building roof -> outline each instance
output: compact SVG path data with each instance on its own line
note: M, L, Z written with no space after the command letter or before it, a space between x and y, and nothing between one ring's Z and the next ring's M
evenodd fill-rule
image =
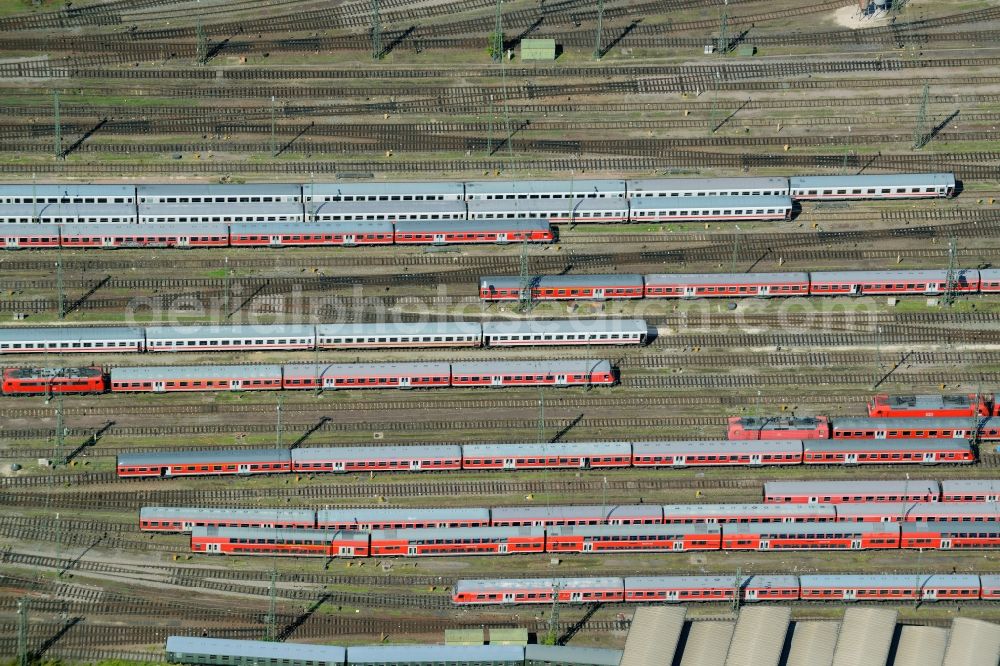
M976 493L1000 493L1000 479L965 479L951 480L947 479L941 481L942 492L946 494L957 493L955 494L965 493L969 494Z
M609 332L613 333L630 332L645 334L649 330L646 321L642 319L561 319L541 320L532 319L528 320L499 320L482 323L483 333L490 336L501 335L515 335L549 333L561 334L566 333L594 333Z
M465 214L466 208L465 202L454 200L423 200L402 202L394 201L347 201L317 202L307 203L305 209L306 218L343 215L388 215L392 216L418 214Z
M515 199L472 199L467 202L469 217L475 214L482 215L494 212L498 214L521 213L550 214L554 217L560 217L597 212L607 212L623 215L628 213L628 203L625 199L617 197L585 198Z
M643 277L638 274L590 274L588 275L552 275L536 276L532 278L532 287L536 289L553 288L569 288L590 287L621 288L625 287L643 289ZM499 288L521 288L521 279L517 276L485 276L480 278L480 290L485 289L491 286Z
M195 183L175 184L141 184L137 186L138 196L217 196L221 195L246 196L258 195L279 196L300 196L301 186L297 184L273 184L256 182L250 183L216 184Z
M726 666L777 666L783 648L791 614L790 607L744 607L739 614L726 659Z
M840 622L832 621L801 621L793 623L791 627L792 637L788 656L785 666L831 666L835 647L840 626Z
M610 362L606 360L582 359L578 360L550 360L536 361L532 360L476 361L454 362L451 367L454 375L469 374L479 374L484 375L501 374L505 375L518 374L588 374L602 372L611 372Z
M953 620L944 661L944 666L994 666L1000 659L1000 624L993 623L969 618L958 617Z
M289 453L287 449L235 449L231 450L192 450L122 453L118 455L118 466L147 465L227 463L245 462L243 463L289 461Z
M206 223L194 228L189 224L179 223L152 223L140 225L132 223L122 223L108 224L99 223L83 225L63 225L61 229L63 237L131 236L135 237L166 236L200 237L209 236L227 236L229 231L227 225L219 223Z
M639 606L634 612L620 663L620 666L667 666L673 663L681 633L684 627L686 609L682 607L660 606L661 607Z
M662 508L656 505L618 505L610 504L606 506L595 505L585 506L578 505L566 506L541 506L497 507L492 509L493 520L508 520L514 518L530 520L577 519L584 518L589 519L606 520L634 518L662 517Z
M369 460L375 458L382 460L406 460L440 458L454 459L461 458L461 445L404 445L400 446L357 447L315 447L297 448L291 451L291 459L296 462L316 462L330 460Z
M935 451L945 449L951 450L956 449L971 450L970 444L964 439L947 438L935 439L920 439L894 438L892 439L842 439L820 440L804 440L804 451L820 452L859 451L886 452L896 452L904 450L925 451Z
M664 515L669 518L675 516L765 516L774 517L797 516L807 513L811 516L824 516L832 518L836 516L837 510L834 504L812 504L808 505L779 503L761 504L697 504L669 505L663 507Z
M584 198L591 194L602 193L607 196L625 197L626 180L594 179L552 180L496 180L488 181L471 181L465 183L466 197L472 197L502 194L537 195L548 194L568 198Z
M0 203L0 217L33 217L37 218L56 217L100 216L113 217L135 217L136 210L133 204L123 203L42 203L34 204L30 203L10 204Z
M801 440L788 439L786 440L682 440L638 441L632 443L635 455L676 454L690 455L763 453L800 454L802 449Z
M338 646L301 644L295 643L221 639L180 636L169 636L166 642L166 652L176 654L220 655L225 654L234 657L286 660L309 661L316 663L335 664L345 664L346 649Z
M473 220L401 220L396 223L396 233L409 233L420 232L424 233L487 232L522 231L540 231L547 232L551 230L548 221L537 219L477 219Z
M551 590L558 585L560 590L591 589L622 589L622 579L610 577L582 577L580 578L538 578L516 579L466 579L458 580L454 587L455 592L466 591L499 590L522 590L529 586L533 589L539 590Z
M345 523L352 522L369 524L375 522L408 522L441 521L477 520L489 523L490 515L490 510L485 508L405 508L397 509L375 508L351 508L349 509L322 509L317 512L317 519L321 522Z
M833 666L885 666L895 629L898 610L883 608L848 608L845 612L834 653Z
M217 519L273 521L297 521L313 524L315 515L312 509L241 508L172 507L144 507L140 508L140 519L190 519L194 520Z
M145 381L151 380L162 381L219 379L260 380L282 380L282 365L204 365L198 366L123 367L112 368L111 373L111 381Z
M50 326L52 327L14 327L0 328L0 342L27 342L38 343L43 341L60 342L127 341L132 342L142 342L144 338L143 328L123 327Z
M791 208L791 199L787 196L762 195L756 196L744 196L723 196L675 197L638 197L630 200L631 211L658 210L686 210L694 208L701 210L724 209L742 207L755 209L760 208Z
M290 217L302 217L302 204L291 201L280 201L278 202L220 202L176 203L147 202L138 204L139 217L173 216L195 217L214 216L229 217L233 216L264 215L286 215Z
M947 644L948 630L944 628L920 626L905 625L900 628L899 637L892 664L911 666L942 666Z
M482 327L480 323L471 321L419 321L417 322L383 322L354 324L350 323L336 323L320 324L316 326L317 334L321 337L331 337L342 336L351 337L397 335L405 336L414 335L481 335Z
M667 191L673 192L706 191L704 192L717 191L772 189L784 191L788 191L788 179L781 177L732 177L728 178L708 178L704 179L692 178L648 179L627 180L628 196L641 196L645 193Z
M830 175L796 176L790 178L790 184L793 189L803 188L858 187L918 186L955 186L955 176L950 173L923 173L916 174L856 175Z
M365 220L340 220L342 221L302 222L271 222L249 223L234 223L229 226L232 235L305 235L379 233L390 234L394 231L391 221Z
M401 645L353 646L347 648L348 663L352 665L363 664L387 664L438 663L453 664L487 662L508 662L521 665L524 658L524 647L518 646L411 645Z
M816 496L851 494L883 496L921 493L938 496L940 489L937 481L912 479L908 480L851 481L774 481L765 483L765 495L780 494L792 494Z
M528 456L555 457L573 455L601 456L616 455L627 455L631 450L627 442L572 442L568 443L518 443L466 444L462 446L466 458L517 456Z
M699 285L762 285L809 284L809 274L804 272L791 272L787 273L717 273L695 274L651 274L645 276L647 286L660 285L680 285L684 286Z
M842 271L815 271L810 273L812 283L852 283L875 282L911 283L926 282L947 282L947 270L901 270L879 271L860 271L844 270ZM974 269L956 269L956 279L965 281L978 277L978 272Z
M724 666L729 649L731 644L736 623L732 621L697 621L691 623L690 630L681 657L680 666ZM661 665L667 662L656 662Z
M527 644L525 648L525 661L543 662L561 664L574 664L586 666L619 666L623 652L619 650L602 648L563 646L555 646L535 644ZM492 637L496 630L491 630L491 643Z
M450 376L451 366L445 362L397 362L393 363L354 363L288 364L284 366L285 378L325 378L333 376L341 377L378 376L390 377L397 376L421 376L446 377Z
M175 340L249 338L261 336L269 338L282 337L304 338L313 339L315 331L314 325L298 324L266 324L244 325L211 325L154 326L145 328L148 341L167 339Z
M302 191L305 197L338 195L343 196L393 196L416 195L449 195L460 197L464 194L464 183L455 181L400 181L398 182L354 182L310 183L302 185Z
M978 575L960 574L918 574L914 575L900 574L856 575L835 575L801 575L799 579L803 587L858 588L902 587L907 588L919 587L919 589L944 587L979 587L980 581Z

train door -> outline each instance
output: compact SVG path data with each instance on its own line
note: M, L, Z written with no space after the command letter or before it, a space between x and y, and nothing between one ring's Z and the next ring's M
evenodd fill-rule
M685 544L683 540L679 541L672 541L672 551L685 551Z
M221 553L221 544L217 543L210 543L206 544L206 548L207 552L214 553Z
M103 236L101 239L101 243L102 247L107 248L114 248L114 238L109 236Z
M874 433L874 438L877 439L886 439L887 437L887 431L885 430L876 430Z
M399 386L402 388L411 388L412 384L411 382L412 378L407 376L401 376L399 379Z
M845 589L842 596L843 600L849 601L853 601L857 599L857 590L853 589Z
M515 459L511 458L505 458L503 464L503 469L516 469L516 463Z
M762 458L761 454L751 454L750 459L750 465L762 465Z
M496 236L496 242L499 243L507 243L508 241L508 237L506 233L504 232L499 232Z
M433 244L446 244L446 239L444 233L433 233Z
M812 496L813 497L809 497L809 502L810 504L814 504L818 503L818 497Z
M696 292L696 287L692 286L685 286L683 294L685 298L691 298L696 297L697 293Z
M573 602L579 602L583 600L583 597L582 592L572 592L570 596L570 601Z
M341 472L345 471L345 465L344 461L333 461L333 471L337 472Z
M246 474L250 472L250 466L247 464L239 464L238 467L238 473L241 474Z
M345 246L351 246L356 245L356 237L354 234L350 234L344 233L342 244Z
M567 385L567 375L563 374L556 375L555 384L558 385Z
M757 292L758 296L765 296L769 295L769 285L757 285Z
M194 526L193 522L187 521L182 521L182 528L184 531L191 530Z
M747 589L744 596L745 600L750 601L754 601L758 600L758 591L754 589Z
M418 554L418 550L416 546L410 545L407 549L407 555L410 556L415 556Z
M921 598L927 600L937 600L937 590L932 588L926 588L921 591Z
M5 237L5 247L9 249L12 248L19 248L19 243L17 237Z
M153 381L153 388L154 392L164 392L165 390L164 381Z
M686 455L674 455L672 465L677 467L686 466Z
M491 379L491 386L503 386L503 380L502 376L494 375Z
M934 452L924 452L922 461L924 464L937 463L936 453Z
M758 550L770 550L770 545L769 540L759 540Z
M853 550L862 550L862 541L859 539L852 539L851 541L850 548Z
M953 433L952 438L959 439L964 439L971 438L972 433L965 430L954 430Z
M353 546L339 546L338 551L338 556L345 557L353 557L355 554L355 550Z
M514 601L514 593L510 593L506 592L504 594L503 592L503 597L502 601L505 603L513 603Z
M275 234L271 234L273 235L269 235L268 241L269 245L273 247L277 247L282 245L282 239L281 235Z
M602 288L594 288L592 294L593 292L593 297L596 298L600 299L604 298L604 289Z
M857 464L858 460L857 459L857 453L845 453L844 463L854 465L852 464Z
M579 460L579 467L585 469L590 469L590 461L589 457L583 456Z
M506 554L508 551L508 544L506 543L499 543L497 548L497 552L500 554Z
M931 282L927 282L926 289L924 293L929 294L933 294L941 292L939 288L939 283Z
M582 548L583 552L592 552L593 550L593 543L588 541L584 541L582 545Z
M242 389L242 381L237 379L230 380L230 391L237 391Z
M947 538L943 538L940 542L940 549L944 550L951 549L952 545L952 540Z
M677 590L666 590L665 592L664 599L667 601L677 601L679 597L679 594Z
M421 462L418 460L410 460L409 463L409 469L412 471L417 471L421 470Z

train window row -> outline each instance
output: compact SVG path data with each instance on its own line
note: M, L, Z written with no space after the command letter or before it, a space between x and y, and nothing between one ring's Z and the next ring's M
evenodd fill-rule
M41 343L0 343L0 349L35 349L46 348L50 349L63 348L80 348L84 349L95 348L105 348L128 347L134 344L126 341L96 341L92 342L75 342L59 343L55 342Z
M573 192L571 197L563 193L521 193L491 194L475 195L473 198L481 200L526 200L549 199L571 199L614 198L622 198L608 193L608 196L604 196L605 193L592 192L584 192Z
M36 196L38 197L16 197L5 197L0 199L0 203L11 204L25 204L36 203L43 204L75 203L96 204L119 203L131 203L130 199L123 197L85 197L81 198Z
M930 186L928 187L912 187L908 188L904 187L888 188L854 188L826 189L792 190L796 195L800 195L804 193L807 195L817 195L821 193L825 195L843 194L868 194L873 195L878 193L882 194L903 193L937 193L937 188Z
M392 343L403 342L461 342L466 341L470 342L479 340L479 336L458 336L450 335L448 336L398 336L376 337L344 337L320 338L320 343L333 344L383 343L388 342Z
M937 437L946 438L953 437L953 432L961 433L965 431L954 431L950 429L942 429L940 430L927 431L921 430L886 430L886 435L891 438L917 438L926 437L932 434ZM872 431L856 430L857 431L837 430L838 437L843 438L855 437L862 438Z
M605 333L599 334L580 333L578 334L547 334L540 336L536 334L512 335L494 335L490 337L496 341L526 341L543 340L547 341L576 340L611 340L630 339L631 335L622 333L613 333L609 334Z
M362 215L348 214L340 215L334 214L312 215L313 219L319 218L320 221L354 221L358 220L377 221L391 221L399 219L416 220L460 220L465 218L464 213L444 214L437 213L427 214L407 214L409 213L395 214L386 213L384 214L370 214Z
M671 210L651 211L647 210L633 211L632 215L636 217L644 217L659 216L674 217L696 215L706 216L768 214L784 213L786 209L779 209L770 208L766 209L732 209L710 210L681 210L683 211Z
M186 196L160 197L153 199L146 197L140 197L140 203L236 203L285 202L287 198L278 196L268 195L240 196L233 196L223 197L214 195L212 196Z
M212 222L216 223L233 222L294 222L301 221L301 215L276 214L278 215L228 215L224 216L212 215L153 216L147 215L140 215L140 220L144 223L183 223L196 222L207 223ZM68 221L72 221L78 218L72 218Z
M306 197L306 201L335 202L343 201L352 202L375 201L438 201L445 200L444 195L322 195L316 196L310 195Z
M693 192L650 192L636 193L630 196L637 198L660 197L683 197L706 196L710 197L721 196L786 196L787 192L783 190L765 190L753 192L749 191L737 191L719 190L721 191Z
M155 344L167 347L192 347L213 345L226 346L232 345L295 344L312 344L313 340L305 338L287 339L282 338L280 339L258 339L255 341L251 339L244 340L238 339L234 340L226 339L206 340L208 339L196 340L168 340L156 341Z
M412 461L408 460L388 461L346 461L346 464L357 467L398 466L408 466L411 464L418 464L422 467L459 464L457 459L455 460L428 460ZM335 466L333 462L296 462L296 467L303 469L331 469Z

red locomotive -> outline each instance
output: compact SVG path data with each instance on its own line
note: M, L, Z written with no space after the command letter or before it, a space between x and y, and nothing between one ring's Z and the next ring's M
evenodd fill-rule
M46 395L62 393L102 393L106 391L107 385L106 376L100 367L50 368L25 367L27 368L6 368L3 373L2 392L7 395Z
M830 438L830 425L829 420L826 416L806 417L745 417L733 416L728 419L728 439L733 440L826 439Z
M884 418L900 417L909 418L932 417L957 417L988 416L997 414L989 408L996 405L985 397L974 394L958 395L924 395L892 396L885 394L877 394L868 405L869 417Z

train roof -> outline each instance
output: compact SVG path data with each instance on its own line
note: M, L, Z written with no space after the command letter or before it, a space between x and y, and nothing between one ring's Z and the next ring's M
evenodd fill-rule
M734 454L764 452L771 453L800 454L802 449L802 441L795 439L784 439L780 440L686 440L638 441L632 443L633 451L636 456L642 455L665 454L689 454L694 455L717 454Z
M393 233L392 221L383 220L340 220L342 221L270 222L248 223L235 223L228 225L232 235L269 235L281 235L285 234L306 235L338 234L349 233Z
M963 407L969 407L972 403L969 395L929 395L894 395L876 396L877 404L884 404L894 407L903 407L913 409L933 409Z
M930 574L920 573L916 574L843 575L801 575L799 579L802 587L833 587L837 588L870 587L937 587L941 586L974 587L979 588L981 578L977 575L961 574Z
M160 380L166 381L183 380L197 380L230 378L244 380L282 380L282 365L213 365L185 366L119 367L111 369L111 381L123 381Z
M25 182L23 183L8 183L0 184L0 197L17 196L123 196L135 197L135 185L107 184L81 184L67 183L53 184Z
M302 213L301 204L293 201L269 202L211 202L189 203L170 203L154 202L140 203L138 207L139 216L177 215L192 216L204 216L209 215L222 216L245 215L278 215L282 214L301 217Z
M396 222L396 233L406 233L421 232L425 233L442 232L488 232L511 231L538 231L547 232L551 230L548 221L537 219L476 219L472 220L400 220Z
M947 494L956 493L1000 493L1000 479L959 479L955 480L942 480L941 485L943 493Z
M609 212L628 213L628 203L626 199L618 197L586 198L570 198L531 199L472 199L467 202L469 215L488 213L495 211L503 214L510 213L551 213L556 216L578 215L585 212Z
M834 175L794 176L789 179L792 188L853 187L927 186L955 186L955 175L951 173L920 173L916 174L851 175Z
M492 590L519 590L527 588L550 590L557 585L563 590L616 587L621 588L622 579L617 577L575 577L573 578L517 578L495 579L462 579L457 581L454 586L454 592Z
M646 285L664 284L679 285L722 285L739 284L768 285L801 284L809 285L809 274L804 272L788 272L784 273L718 273L696 274L650 274L645 276Z
M446 362L396 362L394 363L332 363L310 364L286 364L284 368L286 378L291 377L306 377L311 378L332 376L393 376L405 374L412 376L450 376L450 364Z
M625 588L664 587L692 588L694 589L714 587L722 587L733 588L737 581L736 576L716 576L678 575L676 576L637 576L624 578ZM793 575L748 575L739 578L741 588L751 587L755 588L768 587L798 587L798 577Z
M917 417L913 418L901 417L847 417L833 419L833 428L840 430L864 429L889 430L951 429L968 430L973 424L968 417ZM981 418L976 421L978 425L983 426L995 422L992 418Z
M499 180L465 182L466 197L505 194L532 195L551 194L567 195L572 193L572 198L584 198L591 194L612 192L617 196L625 197L626 180L598 179L544 180Z
M291 451L291 459L296 462L311 462L329 460L367 460L376 459L383 460L394 459L461 458L461 446L457 445L413 445L366 447L320 447L298 448Z
M588 456L603 455L616 455L629 454L631 450L629 443L625 442L573 442L569 443L512 443L490 444L466 444L462 446L465 458L485 457L528 456L556 457L571 455L584 455Z
M42 341L63 342L121 341L136 342L144 342L144 332L143 328L125 327L89 327L83 326L65 327L54 326L50 327L16 327L0 328L0 343L13 342L28 342L37 343Z
M791 200L788 196L760 195L742 196L660 197L637 197L630 200L630 206L633 211L642 210L685 210L694 207L703 210L740 207L757 208L791 208Z
M772 516L776 517L797 516L807 513L811 516L821 515L835 518L837 510L834 504L794 504L774 503L752 504L698 504L666 505L662 507L665 517L697 515L695 516Z
M457 181L400 181L396 182L347 182L303 184L302 190L305 197L338 195L343 196L381 196L390 195L394 196L417 195L450 195L461 197L464 192L464 183Z
M526 662L546 662L562 664L571 664L583 666L619 666L623 654L622 650L604 648L535 644L529 644L524 647Z
M937 481L915 479L911 480L844 481L775 481L765 482L765 494L791 494L817 496L847 494L870 494L876 496L923 493L938 496L940 489Z
M200 224L196 227L183 223L152 223L140 225L132 223L99 223L83 225L61 225L62 237L91 237L125 235L146 237L155 236L228 236L228 225L220 223L210 223Z
M1000 280L1000 269L979 269L980 276L982 280L987 280L991 281Z
M0 203L0 217L72 217L85 216L134 217L136 210L133 204L125 203L24 203L12 204Z
M191 654L220 656L225 654L231 658L257 659L280 663L291 660L301 663L312 663L318 666L324 665L345 664L346 648L340 646L242 640L179 636L168 636L166 643L166 652L173 654ZM187 661L179 657L177 661Z
M970 522L960 521L913 521L902 523L902 533L925 532L933 532L950 534L967 532L1000 534L1000 520Z
M13 222L0 222L0 237L4 237L15 236L25 238L54 237L59 235L61 229L69 229L73 225L65 226L55 223L42 222L29 224ZM118 226L134 228L138 225L127 224L117 225ZM86 228L104 225L85 225Z
M425 663L429 665L472 663L482 663L486 664L509 663L522 666L524 658L524 647L513 645L379 645L375 646L352 646L347 648L347 661L352 666L383 666L387 664L406 664Z
M638 274L588 274L586 275L550 275L536 276L532 278L532 288L596 287L615 288L634 288L643 289L643 276ZM508 288L520 288L522 280L517 276L482 276L480 280L480 290L491 287Z
M514 518L527 519L549 519L592 518L609 520L633 517L638 518L646 518L652 515L661 515L663 509L656 505L616 505L610 504L606 506L594 505L544 506L498 507L491 509L494 521Z
M947 280L947 270L900 270L878 271L857 271L853 270L831 271L814 271L810 273L812 283L852 283L873 281L912 282L925 282L932 281L943 282ZM978 278L978 269L956 269L956 279L963 279Z
M691 524L661 524L639 525L559 525L546 528L551 536L568 536L575 535L586 537L606 536L611 537L620 535L645 534L667 536L679 534L690 535L702 535L719 534L722 530L717 524L693 523Z
M854 503L838 504L837 509L838 516L851 515L866 515L874 513L893 516L906 516L912 518L928 515L938 515L961 516L973 513L994 513L1000 520L1000 503L992 502L876 502L874 503Z
M754 428L760 430L790 430L806 428L815 428L828 422L828 418L824 416L761 416L757 417L751 416L733 416L728 419L728 423L737 423L746 428Z
M482 520L488 523L490 518L490 510L485 508L440 508L400 508L396 509L372 508L324 509L316 511L319 522L355 522L366 523L386 521L396 521L400 522L434 520Z
M20 379L47 379L70 378L87 378L100 377L103 373L102 368L97 366L52 368L46 367L13 367L5 368L3 373L4 377Z
M825 452L839 452L843 451L852 452L870 451L877 452L897 452L902 450L919 451L959 450L966 451L971 451L971 447L968 441L964 439L947 438L933 439L897 439L840 439L818 440L804 440L804 451Z
M168 184L141 184L137 186L138 196L218 196L222 194L238 196L263 195L273 196L277 195L290 196L300 196L301 186L297 184L263 183L256 183L210 184L202 183Z
M347 530L283 528L255 528L233 527L203 526L193 526L192 531L192 537L253 538L265 538L279 540L295 540L317 542L324 542L331 541L335 538L344 539L366 539L369 533L365 531L353 530Z
M728 532L747 533L770 535L793 534L793 535L858 533L877 534L883 533L888 530L895 531L899 527L894 523L847 521L839 521L836 522L780 523L765 523L739 524L731 527L727 525ZM733 535L727 533L727 537Z
M386 322L364 323L338 323L318 324L316 328L318 336L355 336L378 335L481 335L482 329L480 322L468 321L419 321L417 322Z
M188 518L196 520L212 518L219 519L249 519L277 521L282 520L295 520L313 523L315 514L313 510L309 509L248 508L217 508L195 507L145 507L140 508L140 519L173 519Z
M391 201L348 201L314 202L306 204L305 213L307 217L311 216L373 214L397 215L405 213L409 214L464 213L466 209L465 202L456 200L422 200L405 202Z
M531 334L540 333L586 333L609 332L635 332L644 334L649 330L646 321L642 319L567 319L533 320L503 320L484 322L482 326L485 335Z
M627 180L628 195L640 195L644 192L653 191L700 191L744 189L750 190L763 189L779 189L787 191L788 187L788 180L783 177L725 177L721 178L675 178Z
M539 360L465 361L452 363L452 374L517 374L521 373L550 374L589 374L597 372L611 372L610 362L606 360L587 359L577 360Z
M166 339L192 339L246 337L283 337L312 338L315 333L315 327L310 324L266 324L244 325L227 325L211 324L204 325L153 326L145 328L147 340Z
M290 460L288 449L254 449L216 450L189 450L123 453L118 455L118 466L124 466L145 465L150 466L176 464L235 463L244 463L286 461Z
M503 527L483 526L485 527L431 528L409 528L378 530L371 530L372 540L414 540L423 541L447 539L498 538L525 536L542 537L545 533L545 528L529 526Z

